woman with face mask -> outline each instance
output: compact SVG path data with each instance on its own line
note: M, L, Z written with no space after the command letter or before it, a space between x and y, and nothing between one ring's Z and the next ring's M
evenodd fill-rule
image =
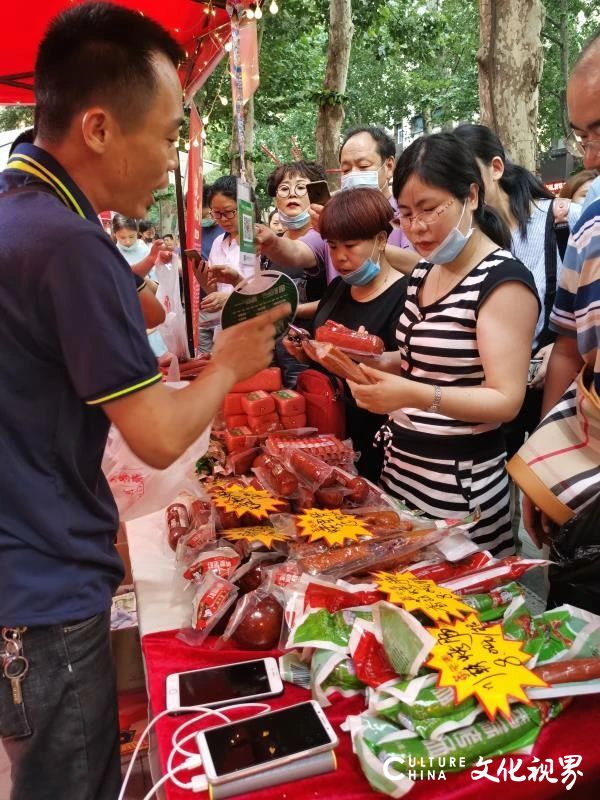
M368 188L356 188L351 191L336 193L323 209L320 222L321 233L329 245L332 260L339 276L329 284L319 303L314 320L314 330L330 320L356 330L362 326L370 333L382 337L387 351L397 349L395 331L404 303L407 280L391 267L385 255L386 242L390 232L393 212L388 202L379 191ZM362 475L374 481L379 479L383 457L383 448L373 439L386 417L358 408L348 391L346 410L347 435L351 437L355 448L362 454L356 467ZM308 360L302 348L288 339L283 340L288 352L304 363Z
M160 253L166 250L161 239L153 241L151 247L144 243L142 239L138 237L138 226L136 220L124 216L120 214L115 214L112 221L112 232L117 248L131 267L134 273L142 278L149 277L153 280L152 270Z
M406 302L397 327L398 353L385 354L376 367L362 365L372 385L348 384L359 407L391 415L382 432L386 443L381 483L389 494L433 518L463 517L479 507L482 516L469 530L474 542L498 556L513 552L504 438L500 424L515 417L524 397L532 338L540 306L531 273L509 253L510 235L502 220L484 204L483 181L473 154L456 136L444 133L418 139L401 155L394 173L393 190L399 205L399 221L421 259L409 279Z

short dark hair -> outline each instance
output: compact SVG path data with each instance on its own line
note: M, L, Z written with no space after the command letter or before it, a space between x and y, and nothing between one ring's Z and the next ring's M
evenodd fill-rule
M217 179L210 188L208 200L210 206L214 197L219 194L229 198L237 202L237 184L238 178L233 175L226 175ZM255 218L259 221L260 211L256 197L253 189L251 189L251 200L255 209Z
M156 229L155 223L147 219L139 221L138 226L138 230L140 234L142 234L148 231L153 228Z
M132 218L129 218L124 215L120 214L115 214L112 220L112 229L113 235L119 231L125 229L129 229L138 232L138 224L136 220Z
M326 180L326 174L323 166L314 162L309 162L302 160L280 164L268 177L267 182L267 192L270 197L275 197L279 185L287 177L302 177L306 178L310 181Z
M202 189L202 207L208 207L210 202L211 189L212 189L211 185L204 183Z
M328 202L321 213L319 221L320 232L323 238L327 240L344 241L373 239L378 233L383 231L390 235L392 229L391 222L394 212L389 202L380 191L372 188L358 187L336 193Z
M393 196L398 199L406 183L413 174L426 184L445 190L463 203L468 199L472 184L478 185L478 205L473 214L473 218L484 234L501 247L508 250L511 245L511 236L507 227L498 214L485 204L485 193L483 180L473 152L463 140L453 133L439 133L418 138L402 153L396 164L393 177Z
M75 114L89 104L106 102L125 129L134 127L144 115L149 98L156 87L156 74L153 59L157 53L163 54L177 67L185 53L167 31L152 19L132 10L108 2L87 2L65 10L52 20L39 47L35 65L34 88L36 103L36 134L53 142L67 131Z
M167 239L171 239L174 240L174 237L172 233L165 233L162 238L163 238L163 240Z
M376 126L361 126L352 129L346 133L339 150L338 156L340 160L342 151L347 142L353 137L362 133L368 133L375 142L377 151L380 156L383 164L388 158L396 156L396 146L393 139L383 128Z

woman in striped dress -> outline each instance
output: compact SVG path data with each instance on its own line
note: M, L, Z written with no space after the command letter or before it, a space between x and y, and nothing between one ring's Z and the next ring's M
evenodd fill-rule
M501 425L517 415L525 392L532 337L540 307L531 273L509 253L510 235L502 220L484 204L484 187L477 163L466 145L453 135L444 133L418 139L402 154L395 168L393 190L399 204L399 221L421 258L409 279L406 302L397 328L398 353L386 353L375 367L363 365L372 385L349 384L358 405L375 413L387 413L385 460L381 481L386 491L415 509L437 518L458 517L480 507L481 517L469 532L476 544L498 556L513 552L505 446Z

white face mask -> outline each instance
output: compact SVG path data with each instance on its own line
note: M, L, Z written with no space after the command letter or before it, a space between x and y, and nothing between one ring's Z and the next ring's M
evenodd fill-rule
M381 167L376 170L354 170L341 176L341 186L342 190L361 187L373 188L379 190L379 174Z
M465 202L461 216L457 224L448 234L436 249L426 255L426 260L431 263L444 264L451 263L463 250L472 234L474 230L470 223L469 229L466 234L462 234L458 227L465 213L467 200Z

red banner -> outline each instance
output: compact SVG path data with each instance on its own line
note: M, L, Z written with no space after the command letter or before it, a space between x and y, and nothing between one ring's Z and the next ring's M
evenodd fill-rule
M187 173L187 187L186 228L187 248L201 252L202 226L203 155L202 122L193 103L190 114L190 146L188 154ZM198 325L200 294L200 287L194 276L192 266L192 260L188 258L188 270L191 299L194 343L196 349L198 345Z

